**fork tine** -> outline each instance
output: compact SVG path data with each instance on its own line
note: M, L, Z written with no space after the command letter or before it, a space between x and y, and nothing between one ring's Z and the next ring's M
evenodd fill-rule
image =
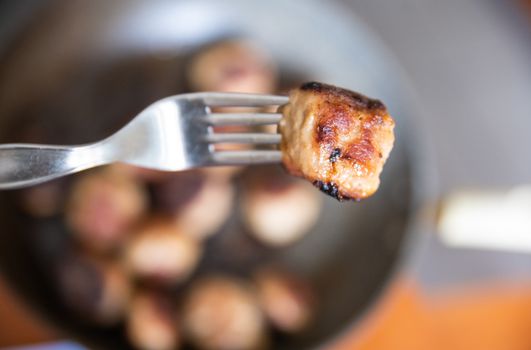
M281 134L265 133L213 133L205 136L205 141L211 143L236 143L259 144L279 144L281 139Z
M203 118L204 121L210 125L215 126L235 125L254 126L276 124L281 120L283 114L277 113L211 113Z
M247 150L243 151L218 151L212 153L212 161L214 165L237 165L256 164L277 163L281 161L282 157L281 151L273 150Z
M203 93L202 98L205 104L214 107L221 107L225 106L238 107L247 107L271 105L279 105L286 104L289 100L287 96L268 95L258 94L236 93L225 93L214 92L210 93Z

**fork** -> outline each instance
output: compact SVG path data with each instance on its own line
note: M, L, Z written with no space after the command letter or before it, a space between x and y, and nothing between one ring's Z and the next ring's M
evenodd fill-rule
M224 133L215 131L214 126L239 125L250 126L276 124L282 119L280 113L213 113L211 107L262 107L280 105L288 103L288 97L282 96L238 93L211 93L205 92L176 95L162 99L150 105L116 133L100 141L88 144L69 146L30 144L8 144L0 145L0 189L14 189L33 185L91 168L116 162L122 162L141 167L165 171L177 171L208 166L241 165L275 163L281 161L281 152L277 150L264 150L256 149L233 151L216 150L214 145L222 143L262 145L267 144L275 145L280 143L280 135L275 133Z

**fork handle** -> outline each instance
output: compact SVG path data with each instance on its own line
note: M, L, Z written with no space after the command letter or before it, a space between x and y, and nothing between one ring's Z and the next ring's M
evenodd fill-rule
M98 152L99 149L98 144L93 144L81 146L56 146L32 144L5 144L0 146L0 189L12 189L24 187L37 184L69 174L107 163L101 156L102 152Z

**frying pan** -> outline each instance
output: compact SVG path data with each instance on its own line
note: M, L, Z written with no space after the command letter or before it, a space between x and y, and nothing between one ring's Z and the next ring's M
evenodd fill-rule
M396 120L397 141L382 177L382 185L376 195L360 203L340 203L330 198L325 199L324 209L316 227L304 240L287 249L259 254L265 261L280 262L308 277L315 286L320 302L317 320L311 329L297 337L276 337L274 349L302 349L324 347L358 322L405 263L413 250L421 222L416 209L435 190L426 148L418 136L419 115L407 81L390 55L359 19L344 16L340 9L311 1L194 1L150 2L58 1L21 10L18 6L19 22L3 28L0 58L0 142L37 142L72 144L90 142L109 135L152 101L186 90L185 71L188 58L203 46L223 38L243 37L256 42L270 52L280 68L281 86L287 87L303 78L327 82L362 92L383 100ZM118 328L103 330L89 325L68 311L55 293L47 268L67 244L68 236L57 219L30 220L13 205L17 191L0 192L0 268L12 287L32 307L66 336L95 348L128 348ZM207 247L206 260L214 261L217 269L237 270L238 266L252 265L248 254L233 254L232 247L213 243ZM236 260L222 257L238 255Z

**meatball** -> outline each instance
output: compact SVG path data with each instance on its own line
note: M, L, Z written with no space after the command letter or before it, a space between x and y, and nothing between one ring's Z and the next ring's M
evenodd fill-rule
M261 174L251 174L252 178L242 195L242 210L243 220L250 233L262 243L275 247L287 246L302 238L314 225L318 218L321 206L321 201L318 193L308 183L298 180L294 180L285 175L280 175L266 171Z
M201 239L210 236L219 230L231 214L234 197L234 189L232 184L228 182L209 179L194 199L186 206L176 213L175 219L178 226L195 237Z
M151 220L139 228L138 230L128 243L125 250L125 256L126 264L130 272L137 277L164 284L171 284L185 280L192 272L198 263L202 251L199 243L191 237L182 233L171 220L161 219L156 218Z
M130 231L132 226L140 219L147 207L147 196L144 189L139 182L119 172L107 168L84 175L78 178L70 192L65 215L67 223L77 238L86 246L97 251L107 251L121 245Z
M173 350L179 348L181 337L176 318L171 301L161 294L153 291L142 291L135 294L130 304L126 321L126 330L128 338L133 346L140 350Z
M255 296L250 288L242 282L237 280L219 276L207 278L198 282L189 290L189 294L184 302L182 313L184 330L191 341L199 348L209 350L240 350L259 349L264 345L265 337L265 324Z
M361 199L372 195L377 189L380 183L379 176L392 148L394 140L394 122L380 101L371 99L357 93L332 86L319 83L312 82L304 84L299 88L291 91L288 104L280 107L283 117L279 125L279 131L282 136L281 147L284 165L291 174L306 178L323 191L338 199Z
M123 318L130 296L131 286L127 275L120 265L115 262L82 255L71 254L61 259L55 270L55 276L59 293L68 308L75 312L87 321L106 326L114 325Z
M176 225L185 233L199 239L203 239L217 232L228 218L231 212L235 193L233 184L224 177L218 179L215 175L196 171L177 174L155 188L155 194L157 205L165 212L173 217Z
M238 92L257 93L270 93L274 90L276 83L276 74L274 66L268 55L257 47L247 42L241 41L227 41L214 44L199 53L192 62L189 68L189 81L193 90L200 91Z
M300 278L281 270L269 268L265 268L256 273L255 280L261 306L271 323L280 330L289 333L295 333L300 331L307 327L311 320L314 313L314 301L313 294L309 285Z

